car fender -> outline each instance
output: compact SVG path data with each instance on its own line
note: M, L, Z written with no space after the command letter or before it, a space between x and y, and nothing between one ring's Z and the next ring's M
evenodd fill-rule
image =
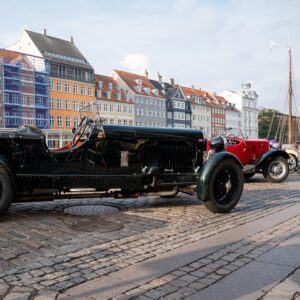
M233 154L229 152L222 151L214 154L208 159L200 171L199 174L197 182L197 191L198 199L202 199L204 201L208 200L207 199L208 193L207 189L209 181L210 181L212 172L218 163L225 159L231 159L237 161L240 166L242 170L243 166L239 159Z
M262 155L258 160L255 165L256 165L256 170L261 170L267 162L276 157L280 156L286 158L284 159L289 159L289 156L287 152L283 150L278 149L272 149Z

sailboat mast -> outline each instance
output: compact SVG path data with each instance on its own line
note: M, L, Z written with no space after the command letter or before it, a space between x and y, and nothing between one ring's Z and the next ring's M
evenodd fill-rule
M291 49L290 47L288 52L289 54L289 76L288 95L288 108L289 112L288 119L288 144L292 144L293 142L293 135L292 116L292 96L293 92L292 87L292 62Z

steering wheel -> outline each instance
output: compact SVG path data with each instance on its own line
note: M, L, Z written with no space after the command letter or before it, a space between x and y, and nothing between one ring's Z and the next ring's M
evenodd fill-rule
M84 119L83 117L75 132L72 141L72 147L75 147L81 139L85 133L87 127L89 123L89 120L85 115Z

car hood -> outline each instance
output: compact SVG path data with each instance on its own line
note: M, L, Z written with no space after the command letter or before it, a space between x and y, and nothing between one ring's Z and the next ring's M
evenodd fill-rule
M166 128L152 127L123 126L109 125L104 125L104 129L105 137L111 139L115 138L116 139L121 138L144 139L151 139L171 141L171 140L186 141L194 141L203 140L203 135L202 131L198 130L190 129Z

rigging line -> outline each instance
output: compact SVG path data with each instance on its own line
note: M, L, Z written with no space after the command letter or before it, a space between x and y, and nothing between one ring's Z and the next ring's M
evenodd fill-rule
M283 123L283 113L279 113L279 117L278 115L279 119L278 124L275 136L276 141L277 139L277 135L279 139L279 131L281 127L281 123Z
M269 139L272 127L273 127L273 125L275 114L275 110L273 110L273 116L272 114L271 124L270 124L267 136L267 139Z

